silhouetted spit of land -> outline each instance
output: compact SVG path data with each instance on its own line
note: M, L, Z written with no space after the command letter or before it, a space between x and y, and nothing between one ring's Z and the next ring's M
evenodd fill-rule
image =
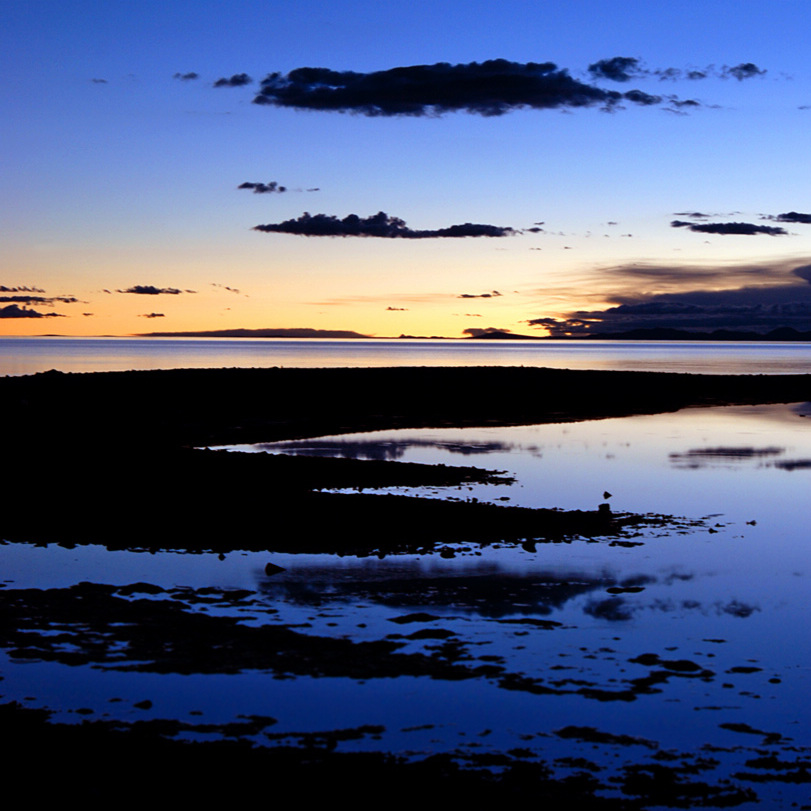
M554 540L570 535L607 535L636 520L632 515L618 519L597 511L565 512L390 496L320 493L322 488L428 484L461 486L493 477L493 472L464 468L362 462L354 460L276 457L196 450L198 446L277 440L389 428L529 424L673 411L687 406L802 401L811 399L811 376L724 376L484 367L480 368L313 369L227 369L78 374L49 373L0 379L0 395L9 439L3 444L6 470L14 473L6 490L0 535L13 540L103 543L116 548L176 548L190 551L244 549L360 553L429 550L439 543L531 538Z

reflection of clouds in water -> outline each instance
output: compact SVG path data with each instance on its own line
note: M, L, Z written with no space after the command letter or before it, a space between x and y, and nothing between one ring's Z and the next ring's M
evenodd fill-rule
M811 459L800 459L796 460L783 460L775 462L770 466L783 470L789 471L811 469Z
M378 460L400 460L408 450L415 448L435 448L448 453L466 456L502 453L524 452L534 456L540 456L540 449L534 445L496 441L479 442L475 441L458 441L423 439L406 439L402 440L382 440L364 441L342 440L301 440L286 442L263 443L252 446L258 450L273 452L281 451L296 455Z
M565 573L545 571L522 575L484 568L455 575L449 572L428 574L420 567L406 566L401 570L366 578L364 569L354 573L350 570L333 571L305 568L296 573L286 572L260 582L259 589L274 599L298 606L315 606L353 603L362 600L390 608L409 609L442 608L464 614L495 618L513 615L532 616L547 616L563 608L572 599L595 592L624 588L639 593L647 586L659 583L667 586L693 579L693 574L670 575L661 579L647 574L632 575L620 578L608 573L599 574L569 571ZM629 604L623 597L612 596L605 599L591 599L584 610L589 614L606 619L629 619L641 606Z
M628 621L642 611L651 610L663 613L673 613L687 611L697 611L706 616L712 613L718 616L725 615L746 618L761 610L759 606L746 603L733 599L726 603L718 601L706 605L697 600L687 600L675 601L658 598L646 605L635 601L632 605L627 598L617 596L599 600L590 600L583 608L584 614L609 621Z
M714 467L733 467L735 463L743 463L753 460L762 460L768 457L781 455L786 452L786 448L774 447L755 448L751 447L715 447L709 448L692 449L682 453L670 453L669 457L671 464L678 469L687 470L696 470ZM766 462L758 466L766 468L775 468L786 471L805 470L811 469L811 459L787 459Z
M785 448L771 446L762 448L748 447L715 447L692 449L682 453L670 453L669 457L671 464L680 469L700 469L710 467L727 467L734 463L743 462L773 456L778 456L785 453Z

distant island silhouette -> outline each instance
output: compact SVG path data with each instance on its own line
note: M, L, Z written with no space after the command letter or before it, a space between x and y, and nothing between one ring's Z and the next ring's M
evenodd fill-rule
M212 337L235 338L320 338L343 339L368 338L375 337L348 330L328 330L309 328L273 328L251 329L239 328L233 329L199 331L153 332L139 334L135 337Z
M799 331L790 327L778 327L766 333L720 329L709 332L692 331L673 328L642 328L621 332L598 332L586 334L560 336L541 336L513 333L506 330L483 330L479 333L458 338L436 335L427 336L403 334L396 337L370 335L348 330L327 330L311 328L271 328L251 329L245 328L196 331L171 331L140 333L134 337L153 337L248 338L321 338L341 340L353 339L406 340L510 340L527 341L570 340L687 341L746 341L801 342L811 341L811 331Z

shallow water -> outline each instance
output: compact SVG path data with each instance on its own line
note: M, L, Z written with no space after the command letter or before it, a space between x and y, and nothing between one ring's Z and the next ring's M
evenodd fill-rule
M2 661L4 699L54 708L59 718L112 717L127 719L170 717L226 722L242 714L270 715L278 721L267 731L277 736L377 724L386 730L339 744L341 749L380 749L420 756L443 750L461 754L523 750L552 762L561 776L572 771L561 758L584 757L599 768L603 784L623 765L675 754L693 765L704 755L719 761L702 773L710 783L754 769L745 763L765 752L793 762L811 757L811 709L806 701L811 663L806 624L811 608L811 548L807 537L811 441L808 404L782 406L728 407L568 424L501 428L392 431L275 444L262 449L477 466L508 471L517 478L515 484L417 491L423 496L487 500L526 506L592 509L606 497L615 511L666 513L685 518L666 528L650 528L620 544L605 540L517 546L461 547L452 559L436 555L357 559L331 556L232 553L222 561L211 555L109 553L97 547L68 549L11 544L0 547L6 589L61 587L84 580L117 584L145 581L164 587L251 589L247 604L217 603L204 609L243 617L246 623L295 625L302 633L368 641L399 635L403 652L439 653L443 645L458 643L463 666L494 665L500 673L456 680L424 676L280 679L250 668L237 675L165 676L45 662ZM809 801L808 784L752 783L738 776L738 785L753 788L769 808ZM567 727L586 727L649 742L602 743L560 735ZM416 612L428 612L434 619L393 622ZM647 686L638 681L657 671L666 677ZM269 577L263 567L270 560L285 570ZM154 703L148 710L134 708L145 697Z
M32 374L53 369L64 372L79 372L238 367L303 367L516 366L633 371L659 371L725 374L775 374L811 372L811 342L689 342L580 340L507 341L376 339L333 340L321 339L80 338L44 337L0 337L0 375Z

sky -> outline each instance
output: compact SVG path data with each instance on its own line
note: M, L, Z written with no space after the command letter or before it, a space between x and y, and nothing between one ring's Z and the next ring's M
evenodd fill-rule
M806 3L796 0L651 3L437 0L336 2L9 0L0 5L0 53L4 64L0 243L0 335L107 335L245 329L352 331L370 336L429 335L460 337L498 329L529 335L579 335L651 327L768 330L784 326L811 330L811 162L807 159L811 106L811 65L807 57Z

